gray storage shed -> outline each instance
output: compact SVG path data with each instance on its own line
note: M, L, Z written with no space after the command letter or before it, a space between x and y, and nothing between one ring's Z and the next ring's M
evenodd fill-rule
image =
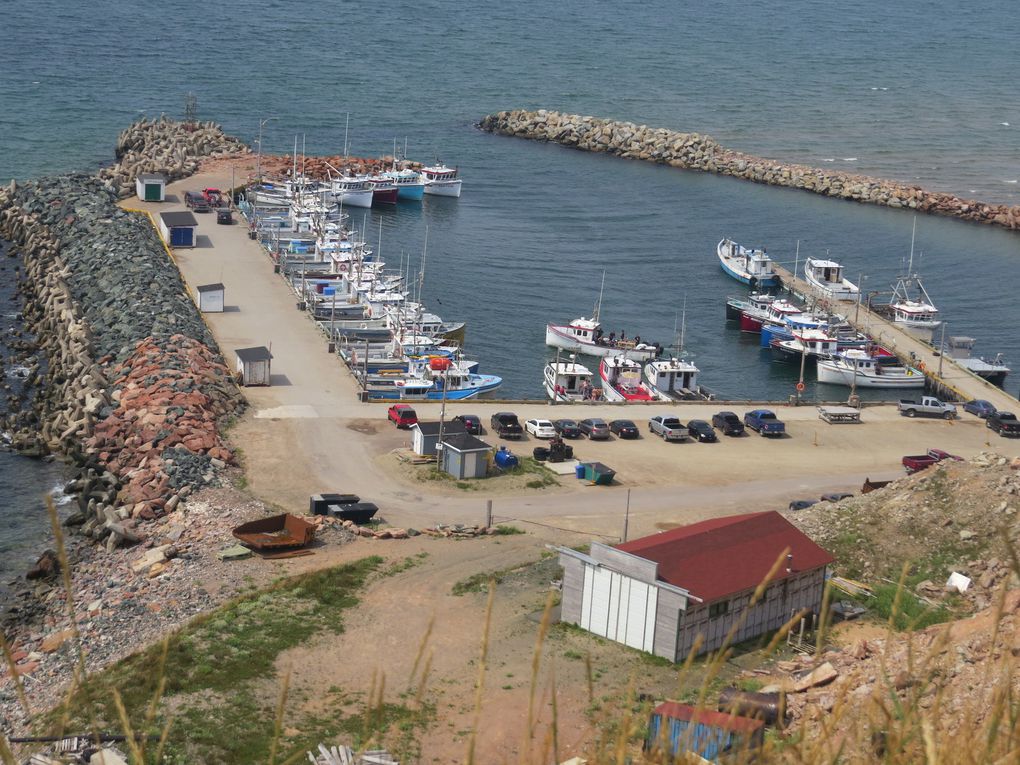
M224 286L221 282L215 284L199 285L196 289L198 306L200 311L205 312L224 312Z
M141 174L136 177L136 192L139 199L143 201L156 202L165 202L166 179L163 175L157 174Z
M272 356L268 348L261 346L236 350L237 362L237 370L242 386L256 386L263 385L268 387L271 383L271 362Z
M196 240L196 231L198 223L191 211L180 211L178 212L167 212L159 214L159 228L164 241L171 247L194 247Z
M699 653L716 650L726 642L741 643L777 629L803 609L817 614L821 607L827 566L833 561L833 557L774 510L713 519L612 546L593 541L587 554L568 548L557 549L563 569L561 619L603 637L678 662L684 661L700 638ZM751 607L753 592L766 578L784 552L787 556L756 603Z
M412 435L412 448L415 454L422 456L435 456L437 452L437 446L439 438L440 424L436 422L419 422L411 427ZM446 421L443 426L443 432L444 438L466 433L463 423L456 421Z
M486 476L488 471L489 458L492 452L492 447L480 439L465 433L460 433L447 437L444 431L443 447L439 452L439 465L440 469L457 479L482 478Z

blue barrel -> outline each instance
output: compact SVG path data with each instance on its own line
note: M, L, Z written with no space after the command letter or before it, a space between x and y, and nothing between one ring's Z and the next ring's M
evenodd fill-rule
M500 447L500 449L496 452L494 460L496 465L502 469L510 469L517 466L518 462L517 457L511 452L504 447Z
M585 476L585 467L583 463L578 463L575 467L575 477L578 479L583 479Z
M336 292L336 287L324 287L321 293L325 296L333 296Z

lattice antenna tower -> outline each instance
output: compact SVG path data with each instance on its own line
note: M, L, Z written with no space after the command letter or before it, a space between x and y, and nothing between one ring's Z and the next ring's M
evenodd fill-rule
M185 122L192 125L197 124L197 96L192 92L188 92L185 97Z

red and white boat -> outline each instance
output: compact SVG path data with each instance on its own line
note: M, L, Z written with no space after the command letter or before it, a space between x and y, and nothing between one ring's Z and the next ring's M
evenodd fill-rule
M396 205L398 200L399 190L398 186L390 179L376 176L369 176L364 179L367 185L372 191L372 201L373 205L383 204Z
M659 399L642 380L642 365L635 361L622 357L602 358L599 367L599 374L602 381L602 387L605 400L615 402L645 402Z
M740 323L740 329L746 332L761 333L763 323L767 322L784 325L789 323L791 319L803 313L801 309L786 300L771 299L766 301L761 299L755 300L749 300L750 305L741 312Z

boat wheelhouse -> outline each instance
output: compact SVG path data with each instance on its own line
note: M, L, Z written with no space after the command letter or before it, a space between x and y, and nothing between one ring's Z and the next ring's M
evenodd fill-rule
M853 300L858 298L859 288L843 276L843 266L833 260L808 258L805 262L804 273L806 281L826 297L838 300Z
M602 382L604 397L607 401L620 402L644 402L657 400L657 395L642 381L642 367L640 363L632 360L620 357L602 359L599 366L599 375Z
M709 400L713 398L712 392L698 384L699 369L692 362L677 358L650 361L644 368L644 376L657 398L664 401L687 400Z
M460 197L462 181L459 177L459 171L455 168L450 168L441 164L422 168L421 174L424 184L424 193L430 195L453 197Z

